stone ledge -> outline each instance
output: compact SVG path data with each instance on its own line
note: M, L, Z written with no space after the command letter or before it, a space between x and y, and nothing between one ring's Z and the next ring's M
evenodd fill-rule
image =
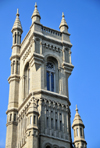
M60 138L56 137L43 134L39 134L39 136L43 136L49 138L56 139L57 140L66 142L71 143L71 141Z
M57 93L45 90L41 89L39 90L37 90L33 92L33 96L39 94L47 94L47 95L55 97L60 99L67 100L70 107L71 104L67 96L61 95Z

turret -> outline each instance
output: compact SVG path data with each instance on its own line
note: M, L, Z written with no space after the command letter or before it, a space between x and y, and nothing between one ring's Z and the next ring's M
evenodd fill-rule
M33 23L34 22L40 23L40 20L41 18L37 8L37 3L35 3L35 9L34 9L31 19L32 17L32 25Z
M73 121L72 127L74 131L74 148L86 148L87 142L86 144L84 133L84 129L85 127L79 114L78 111L77 104L76 106L76 112L75 117Z
M23 31L22 28L21 23L19 19L19 17L18 8L17 10L16 18L12 29L12 31L11 29L13 35L13 39L12 52L11 59L10 57L11 63L11 74L9 78L8 77L9 87L9 100L8 109L6 113L7 113L7 129L6 142L6 146L7 148L11 148L16 147L17 141L17 134L14 133L17 133L17 126L18 122L17 120L18 108L19 102L18 98L19 94L19 87L20 73L19 69L20 65L20 56L21 40L21 36ZM10 132L10 137L9 135Z
M62 18L59 28L61 32L68 33L68 26L65 19L64 13L62 13Z
M23 32L21 24L19 17L19 13L17 8L17 12L15 21L13 27L11 31L13 35L13 44L12 48L13 52L12 50L12 55L19 54L20 52L21 38L21 36Z

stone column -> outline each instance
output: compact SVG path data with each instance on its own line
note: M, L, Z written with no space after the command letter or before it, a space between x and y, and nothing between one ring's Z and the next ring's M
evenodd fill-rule
M53 100L53 121L54 119L53 125L55 131L55 102Z
M64 118L64 104L62 104L62 126L63 138L65 138L64 131L64 123L65 125Z
M51 101L49 99L49 126L50 136L51 134Z
M60 103L57 103L58 116L58 131L60 131L60 125L59 122L60 124L59 112L60 107Z
M67 127L67 134L69 134L69 124L68 111L68 106L66 106L66 121L67 125L66 123Z

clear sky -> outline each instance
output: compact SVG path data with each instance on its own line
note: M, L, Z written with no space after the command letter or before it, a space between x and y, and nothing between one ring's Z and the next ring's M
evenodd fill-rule
M69 27L69 33L71 34L70 38L73 45L72 50L72 63L75 67L69 79L69 98L71 102L71 126L73 121L75 113L75 108L76 104L78 105L79 113L85 125L85 138L87 142L87 148L100 148L100 89L100 0L37 0L38 9L41 16L41 23L45 26L47 26L54 29L59 30L59 24L60 26L62 12L64 12L66 21ZM28 31L31 25L31 16L33 12L34 8L35 0L0 0L0 148L5 148L6 132L6 112L8 103L9 91L9 85L7 80L10 75L10 58L12 50L11 48L12 44L12 37L11 30L15 20L17 8L19 8L20 18L23 29L22 41ZM73 130L72 133L73 136Z

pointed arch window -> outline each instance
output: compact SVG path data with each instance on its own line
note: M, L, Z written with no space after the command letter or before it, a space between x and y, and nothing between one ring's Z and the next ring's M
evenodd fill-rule
M27 97L28 93L29 95L30 87L30 72L29 63L27 63L27 65L25 67L24 76L25 74L24 81L24 96Z
M55 65L51 62L47 62L46 68L47 70L47 90L55 92Z

